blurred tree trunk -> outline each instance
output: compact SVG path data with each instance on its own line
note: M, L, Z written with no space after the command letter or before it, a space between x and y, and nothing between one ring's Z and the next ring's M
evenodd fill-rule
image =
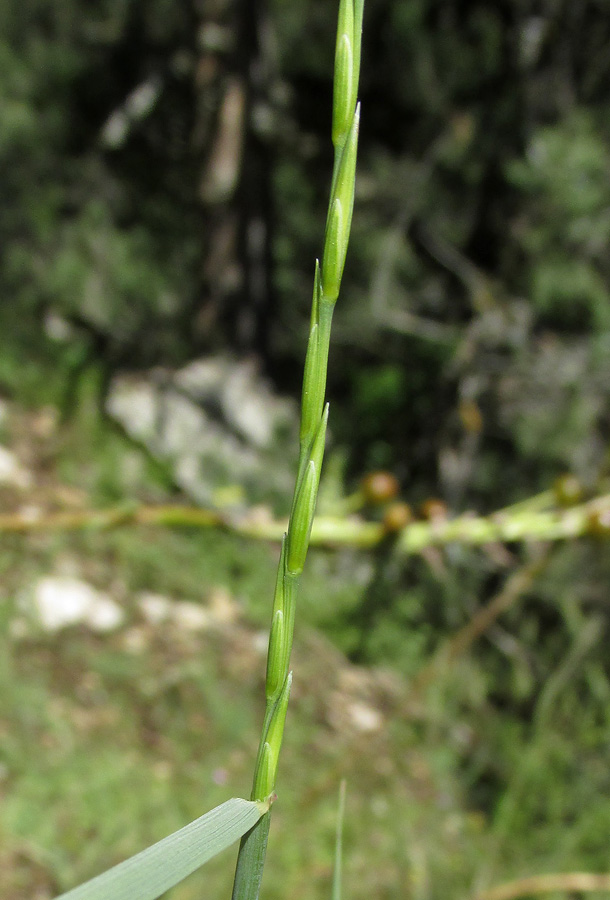
M199 5L199 54L196 69L197 102L193 141L202 161L198 197L204 211L205 228L201 276L201 295L197 324L202 337L216 331L222 342L243 352L254 352L266 361L268 350L268 320L272 309L271 280L271 229L270 148L255 128L256 112L266 108L272 64L260 35L269 27L263 0L212 0Z

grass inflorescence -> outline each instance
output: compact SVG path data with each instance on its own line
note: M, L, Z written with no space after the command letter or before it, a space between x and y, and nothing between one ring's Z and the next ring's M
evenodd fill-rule
M304 369L301 411L299 461L289 521L280 556L270 632L266 681L266 709L255 769L252 799L261 800L274 790L285 719L292 681L290 662L298 587L308 550L315 511L324 451L329 409L325 399L331 325L334 307L338 298L346 257L353 211L360 111L357 101L363 10L363 0L340 0L335 59L332 134L335 155L321 267L316 260L310 329ZM253 900L259 895L271 814L266 814L242 840L237 864L233 894L234 900Z

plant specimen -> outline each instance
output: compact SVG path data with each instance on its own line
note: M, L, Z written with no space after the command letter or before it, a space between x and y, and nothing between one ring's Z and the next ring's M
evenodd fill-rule
M345 263L353 210L360 109L357 99L360 66L362 21L364 0L340 0L335 58L332 136L335 153L322 262L316 260L310 330L304 369L301 410L299 462L288 528L283 540L278 569L269 641L266 680L266 708L254 775L252 800L263 801L274 792L278 761L291 685L290 659L299 582L306 558L315 510L324 450L329 409L325 399L331 325ZM264 863L270 820L269 810L241 840L233 892L233 900L249 900L258 896Z

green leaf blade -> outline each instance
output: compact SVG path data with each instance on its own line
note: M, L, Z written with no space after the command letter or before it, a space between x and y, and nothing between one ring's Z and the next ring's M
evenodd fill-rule
M268 809L270 804L236 798L232 798L177 831L114 867L73 889L60 895L56 900L154 900L188 876L210 859L228 847L253 828Z

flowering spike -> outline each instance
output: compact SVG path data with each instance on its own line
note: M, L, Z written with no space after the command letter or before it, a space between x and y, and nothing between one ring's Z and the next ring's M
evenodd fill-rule
M343 264L344 262L350 233L354 201L356 168L360 115L360 104L357 104L350 129L341 156L335 189L336 195L341 201L344 214L343 227L340 237L341 245L343 249Z
M326 229L322 269L322 291L324 299L332 303L336 302L339 293L348 244L353 209L360 112L359 103L354 112L350 128L341 150L333 182L333 188Z
M286 656L286 638L284 622L284 614L279 608L274 614L270 631L266 679L266 695L268 699L275 698L285 678L284 663Z
M272 750L269 744L266 740L262 746L257 764L257 768L253 792L253 799L260 801L266 799L272 791L274 782L273 776L274 772L277 767L277 760L274 765Z
M302 573L307 552L311 527L315 510L316 498L319 476L316 472L315 464L310 460L305 471L294 506L289 525L287 560L287 571L292 575L298 575Z
M324 409L319 425L318 429L313 442L310 454L310 460L314 464L319 480L322 464L325 446L325 442L329 411L329 404L327 403Z
M289 523L280 558L271 629L267 669L267 704L254 778L253 799L264 800L273 792L291 682L289 666L297 591L307 552L315 509L323 457L329 406L323 409L331 325L334 305L338 297L344 266L352 216L359 119L357 100L361 50L361 32L364 0L339 0L339 14L336 43L332 135L335 153L322 266L316 261L309 341L305 365L302 404L299 463ZM240 847L233 892L233 900L254 900L258 899L268 832L268 816L245 837Z
M358 92L360 70L361 54L361 44L364 4L364 0L354 0L354 11L353 40L352 44L353 56L353 67L352 71L353 87L352 91L355 103Z
M354 0L340 0L340 4L338 13L337 34L337 45L343 35L348 35L351 39L354 29Z
M273 611L280 610L285 611L285 594L283 577L285 569L286 546L287 540L287 535L283 534L280 556L276 578L276 582L274 596Z
M303 380L301 426L300 437L302 441L313 431L316 415L319 409L318 399L321 391L323 392L324 386L321 381L319 334L319 326L316 322L311 329L306 356Z
M335 76L333 102L332 142L336 146L344 143L353 115L355 101L353 71L354 73L354 63L351 37L344 33L338 37L335 60Z
M270 749L270 776L269 789L267 793L270 793L274 786L278 760L283 734L286 715L292 681L292 674L290 671L286 677L279 697L274 708L267 732L266 741Z
M334 302L338 299L341 278L345 260L344 219L341 200L338 196L332 204L326 232L324 250L322 270L322 290L325 301Z

